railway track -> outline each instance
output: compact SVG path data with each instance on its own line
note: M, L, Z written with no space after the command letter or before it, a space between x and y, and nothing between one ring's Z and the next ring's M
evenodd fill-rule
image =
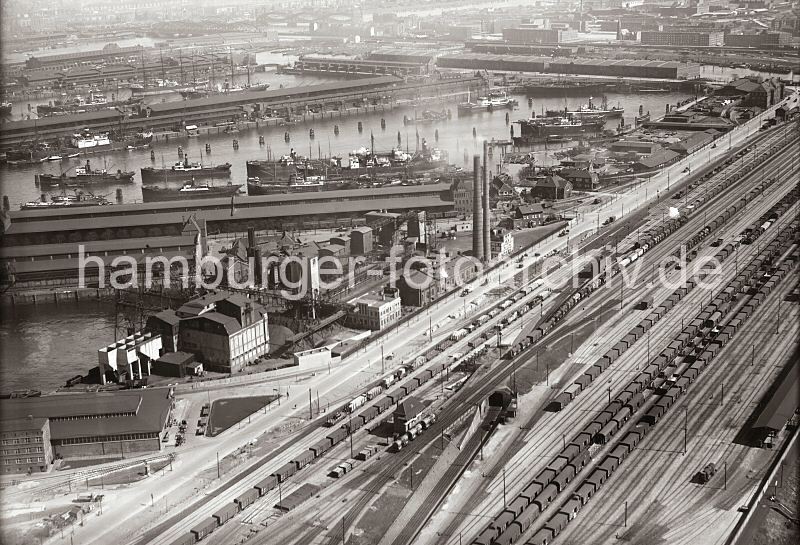
M306 540L302 541L300 542L311 542L311 540L305 541ZM335 540L336 539L338 539L338 536L334 537L336 538L331 538ZM357 508L360 507L359 505Z
M551 472L550 477L546 477L546 471L550 471L549 469L540 473L534 482L538 486L534 488L532 483L519 498L520 502L515 501L512 505L518 504L518 510L512 509L506 511L496 518L494 522L473 543L479 543L486 544L490 543L507 544L514 542L519 538L521 533L525 533L526 536L534 535L534 543L541 543L540 538L545 540L548 538L541 535L541 532L534 533L538 528L535 521L545 521L551 513L552 509L557 509L557 507L548 508L551 504L556 506L559 504L552 501L557 498L565 483L558 484L557 469ZM614 405L610 402L606 413L601 414L609 414L608 418L600 419L596 419L595 422L599 422L596 428L593 428L594 424L585 428L573 441L568 448L565 448L561 453L565 453L572 449L573 451L572 455L565 458L571 462L564 462L566 468L562 469L560 475L564 473L569 473L568 470L573 471L572 476L567 475L567 483L573 477L576 471L580 471L586 461L585 458L581 458L574 450L579 448L581 453L591 441L594 434L605 430L605 426L612 418L614 414L621 413L623 408L630 412L635 411L639 408L639 404L628 405L630 398L644 391L644 382L631 382L627 390L621 393L627 394L627 400L619 402L615 400L614 403L619 403L618 408L614 410L609 409ZM667 362L672 360L665 358L660 366L651 364L646 370L638 375L648 377L646 381L656 380L649 367L654 367L657 373L659 369L663 370ZM729 297L727 290L725 294L719 295L715 298L713 306L716 309L719 304L717 301L722 301L724 296ZM557 527L552 533L556 535L560 532L561 528ZM772 243L766 250L774 252L774 249L770 250L776 243ZM510 523L517 520L523 521L518 525ZM723 249L718 255L725 255L727 249ZM783 223L788 223L787 217L782 217ZM748 268L748 274L751 276L755 273ZM708 358L714 355L707 356L705 351L702 357ZM784 233L781 233L781 240L785 241ZM586 439L580 440L581 436L588 437L588 443ZM607 456L604 460L604 464L611 458ZM570 463L575 463L575 467L570 468ZM556 481L556 486L547 483ZM529 494L527 491L529 487L533 491ZM551 525L553 519L549 519L548 524ZM613 465L610 469L615 469L617 465ZM623 396L621 394L616 397L618 399ZM627 414L622 417L627 420ZM639 426L645 419L643 418L640 422ZM631 390L632 385L637 385ZM655 414L656 422L658 414ZM574 462L580 459L580 463ZM530 524L533 518L534 524ZM574 449L573 445L578 445ZM523 497L527 499L522 500Z
M563 422L560 426L549 427L545 429L538 428L535 435L555 437L548 443L555 446L561 436L555 431L559 428L568 429L576 427L579 423L578 418L574 421ZM589 413L600 398L605 397L605 391L601 390L593 395L594 399L582 401L577 407L571 407L572 411L580 415ZM524 463L519 464L519 467L528 467L531 463L535 464L553 453L547 449L544 453L540 447L535 453L530 453ZM461 532L451 524L442 534L451 536L470 535L470 524L461 527ZM612 390L619 387L627 374L633 372L618 369L613 374ZM501 487L499 480L495 478L488 486L489 494L497 506L497 492ZM621 330L615 331L607 327L600 330L601 335L610 339L609 343L615 343ZM483 512L475 512L474 505L459 510L469 512L471 517L480 519L486 516ZM515 473L513 467L507 475L509 482L518 482L521 475ZM681 317L677 315L666 321L665 326L672 327L680 323ZM642 357L645 350L643 346L627 355L628 358L637 356ZM526 423L526 427L531 427L540 424L541 417L535 416L534 421ZM438 542L456 543L453 537L446 539L442 539ZM605 292L607 297L611 297L614 291L612 287ZM586 356L579 350L575 359L582 359ZM653 337L651 341L655 347L661 339ZM524 439L529 440L533 438L533 431ZM701 294L693 300L698 301L702 298ZM600 351L607 347L600 345ZM651 330L650 335L654 335L654 330ZM623 325L621 329L628 327ZM690 223L689 228L693 227Z

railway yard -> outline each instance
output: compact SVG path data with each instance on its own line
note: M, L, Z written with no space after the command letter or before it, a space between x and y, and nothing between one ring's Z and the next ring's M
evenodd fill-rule
M28 7L15 6L13 63L8 60L0 134L3 192L0 298L5 323L0 332L0 545L59 545L786 545L800 542L798 497L800 388L800 85L789 67L800 43L798 4L722 7L645 4L621 7L555 3L404 6L343 2L282 5L184 0L176 7L159 1L99 7L90 18L119 43L87 43L78 20L51 38L53 9L43 9L27 24ZM59 55L23 47L26 35L34 44L63 40ZM131 26L130 42L108 25ZM88 190L111 187L117 202Z
M764 480L794 433L776 433L773 451L755 446L751 426L766 398L797 361L798 311L790 296L797 286L798 172L794 151L800 137L795 123L784 123L764 132L745 126L728 137L727 149L705 151L688 170L682 163L644 183L625 186L610 202L576 217L566 240L557 236L488 271L462 293L453 292L407 326L410 333L364 350L357 363L338 369L333 376L305 376L298 404L273 407L268 417L287 431L271 435L269 447L221 478L209 480L134 534L120 532L119 537L138 544L245 543L515 544L643 542L730 543L747 527L750 509L764 495ZM193 466L211 470L223 444L252 443L266 422L266 412L249 423L195 443ZM195 474L178 453L175 474L165 473L158 496L168 496ZM315 413L302 403L304 387L315 388L333 408ZM375 369L376 351L386 348L401 359ZM398 431L398 408L417 413ZM131 492L124 502L145 501L142 493ZM91 527L81 536L93 543Z

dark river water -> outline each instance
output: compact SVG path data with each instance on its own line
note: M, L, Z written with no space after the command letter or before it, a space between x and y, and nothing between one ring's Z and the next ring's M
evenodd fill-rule
M362 112L343 117L298 123L284 127L263 127L234 134L218 134L155 144L155 162L147 149L113 152L90 156L92 164L112 169L135 171L134 183L120 185L125 203L141 201L141 167L170 165L178 160L177 146L181 145L191 160L210 164L231 163L231 183L246 184L246 160L267 158L268 149L273 156L287 154L293 149L300 154L314 156L344 156L356 149L370 146L370 133L374 135L376 150L388 150L398 145L398 132L403 146L413 152L417 148L416 128L421 142L424 138L429 144L447 151L452 163L464 166L464 154L479 153L484 138L509 139L510 127L505 120L509 112L509 122L528 117L532 114L525 96L516 96L520 105L512 111L498 110L459 118L456 112L457 100L438 102L417 106L417 111L450 109L453 115L451 120L417 127L403 124L404 115L412 119L416 113L413 106L375 112ZM36 173L58 174L79 165L84 159L75 158L59 162L48 162L26 167L0 167L1 194L8 195L13 210L21 203L37 199L41 194L34 182ZM661 115L667 103L673 105L689 96L679 93L633 95L611 94L606 96L609 106L624 106L626 123L632 123L641 106L655 117ZM589 97L564 99L548 98L535 100L533 107L538 114L547 109L577 108L588 101ZM293 76L272 74L287 86L319 83L318 79L298 79ZM116 185L93 186L93 192L114 200ZM619 120L609 120L607 128L615 128ZM211 144L211 154L205 154L205 144ZM547 148L552 151L559 149L559 144L552 144ZM285 142L284 134L287 130L290 134L290 143ZM233 138L239 141L239 149L233 149ZM265 145L259 145L259 135L264 135ZM308 130L313 127L315 135L312 140ZM362 132L358 130L358 122L362 122ZM338 136L333 129L337 124L339 129ZM380 124L385 119L385 130ZM473 139L473 128L478 137Z
M46 392L64 385L67 380L78 374L84 374L98 363L97 350L114 341L114 303L94 301L83 301L78 303L31 305L2 309L2 323L0 327L0 392L8 392L15 389L36 389Z

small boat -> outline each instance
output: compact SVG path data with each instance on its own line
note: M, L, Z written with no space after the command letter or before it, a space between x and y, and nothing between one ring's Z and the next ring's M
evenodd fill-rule
M60 161L64 158L60 155L50 155L41 160L43 161L41 162L48 161Z

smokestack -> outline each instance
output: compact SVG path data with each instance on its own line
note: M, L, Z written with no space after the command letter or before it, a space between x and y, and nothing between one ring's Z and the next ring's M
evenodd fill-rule
M484 258L484 242L482 233L483 223L480 169L480 155L474 155L473 160L473 256L482 261Z
M488 161L488 142L484 139L483 146L483 160L482 183L483 187L482 218L483 222L482 227L484 254L484 261L490 261L492 257L491 251L490 230L490 199Z

